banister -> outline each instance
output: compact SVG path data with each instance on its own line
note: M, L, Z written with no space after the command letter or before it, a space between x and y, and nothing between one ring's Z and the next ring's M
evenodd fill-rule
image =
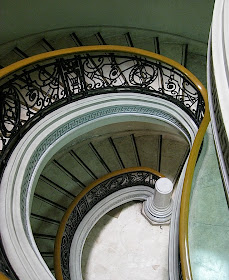
M202 86L201 93L205 102L205 112L204 117L202 121L196 136L191 150L186 170L185 176L182 193L180 213L179 236L180 256L182 272L183 279L188 280L192 280L192 275L190 262L188 240L188 227L189 207L190 197L192 182L195 166L200 148L202 142L208 125L210 121L210 117L208 104L207 93L206 89Z
M0 87L2 102L1 110L0 137L0 148L2 155L1 166L4 166L7 160L7 156L13 149L16 144L25 133L40 119L48 113L68 103L97 94L116 92L131 91L154 96L169 100L189 114L197 126L199 126L204 114L204 102L200 92L202 86L194 76L186 69L178 63L172 60L157 54L142 50L128 47L114 46L90 46L88 47L79 47L55 51L38 55L24 59L0 70L0 78L4 78L3 83ZM52 58L59 58L70 54L74 54L73 58L63 58L50 61L45 64L38 64L38 62L46 61ZM100 55L88 55L98 51ZM87 56L79 57L81 53L87 53ZM118 55L110 52L122 53ZM129 55L124 56L123 53L128 53ZM19 74L14 72L22 70Z
M88 192L102 183L119 175L126 174L132 172L147 172L154 175L158 178L164 177L164 175L153 169L146 167L133 167L131 168L127 168L120 170L115 171L108 174L98 179L93 182L79 193L72 202L65 213L62 219L59 227L58 230L55 242L54 257L54 266L56 278L58 280L63 280L63 276L61 266L61 248L62 238L65 230L66 224L72 212L78 203Z
M195 83L199 90L203 89L203 85L199 81L190 71L183 66L177 62L164 56L148 51L132 47L121 46L109 45L99 45L97 46L88 46L76 47L47 52L29 57L14 63L0 70L0 79L1 79L11 74L16 71L32 64L38 63L50 59L60 57L72 54L79 54L93 52L113 52L111 51L133 54L138 55L154 59L163 62L172 66L182 72Z
M0 273L0 280L10 280L6 275L1 272Z

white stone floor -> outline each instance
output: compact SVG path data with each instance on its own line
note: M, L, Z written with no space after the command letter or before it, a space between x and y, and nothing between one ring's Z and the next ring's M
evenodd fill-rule
M141 214L142 202L131 202L115 209L101 218L91 231L85 243L82 260L82 271L84 280L150 280L154 279L161 280L168 280L168 249L169 225L155 226L151 225Z

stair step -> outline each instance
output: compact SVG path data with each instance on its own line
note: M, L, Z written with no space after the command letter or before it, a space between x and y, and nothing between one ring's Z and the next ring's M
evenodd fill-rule
M61 210L56 204L67 208L73 199L69 193L76 194L82 189L74 180L76 178L81 181L83 185L87 186L96 179L112 171L118 170L125 167L131 167L140 165L152 168L156 170L160 169L161 173L170 179L175 181L181 165L184 163L184 157L186 154L188 146L187 142L178 136L164 132L160 133L149 130L143 125L135 125L141 130L135 130L122 131L119 129L129 128L133 127L127 123L120 126L115 125L106 127L106 129L98 129L84 137L82 142L71 143L56 155L44 169L35 190L35 196L33 200L31 222L32 227L38 247L41 252L52 252L54 244L53 236L55 236L58 228L58 224L49 220L45 221L33 216L36 214L60 221L65 211ZM47 255L44 259L49 267L53 267L53 258ZM39 198L39 196L45 197L55 203L46 202ZM62 188L67 189L65 195ZM105 135L99 135L104 130ZM155 126L156 130L159 127Z
M127 137L123 137L113 138L114 143L117 148L119 154L124 166L124 168L135 167L133 166L138 166L138 164L136 160L133 143L131 137L131 136Z
M43 201L39 200L38 198L34 197L33 200L32 208L32 212L38 215L40 215L49 218L53 219L58 220L60 221L64 213L65 212L55 207L52 207L48 204Z
M155 170L158 170L158 146L159 136L157 135L145 135L147 136L141 135L143 136L137 136L136 139L136 143L138 147L139 154L141 161L141 165L145 167L149 167Z
M37 43L27 49L26 52L29 56L38 55L38 54L47 52L50 50L48 50L43 46L42 41L38 41Z
M16 53L14 52L16 51L12 50L11 51L7 53L3 56L2 56L0 60L0 64L4 67L8 66L9 65L14 63L23 59L24 58L20 56Z
M162 140L162 147L161 152L162 150L161 159L161 166L160 170L162 174L163 174L173 182L176 177L176 175L179 170L179 168L180 164L184 164L185 156L186 154L187 156L187 145L184 141L180 141L176 139L173 139L167 136L168 135L163 135Z
M36 239L36 243L40 251L40 252L45 251L47 251L54 252L54 241L52 240L37 238Z
M183 45L179 44L171 43L160 43L160 54L176 61L180 63L182 63L182 57L183 51L182 53Z
M202 55L194 54L196 53L191 53L189 52L187 56L187 64L186 68L190 70L203 84L206 88L207 83L206 80L206 57Z
M51 41L52 45L56 48L54 49L62 49L74 47L78 46L75 44L77 43L75 43L70 35L71 34L66 34L65 36L61 36L56 39L57 40L53 40Z
M42 174L57 184L64 188L68 191L72 193L76 196L83 188L80 184L72 180L63 172L52 162L43 170Z
M65 167L68 171L71 174L84 185L81 186L84 187L90 184L92 180L93 180L97 179L95 178L87 172L83 166L69 153L66 154L66 155L58 159L58 163ZM61 175L62 174L58 175L61 176Z
M126 39L124 35L125 34L113 34L107 37L105 37L106 43L109 45L117 45L128 46L127 40Z
M33 229L33 232L35 232L39 234L43 234L54 235L56 236L58 229L58 225L50 224L43 222L38 223L35 219L31 219L31 225Z
M95 140L92 141L93 144L97 150L108 166L111 171L111 172L121 169L121 167L117 159L110 143L108 139L106 139L99 141L95 139Z
M93 172L97 178L99 178L107 174L107 171L103 165L100 161L95 155L95 154L91 148L90 149L89 143L85 143L85 145L82 145L78 148L72 150L83 160L86 166L91 170L93 170Z
M69 194L64 193L61 191L59 191L59 189L51 187L50 184L48 184L40 179L39 180L36 189L36 194L41 195L39 196L47 197L52 201L59 204L64 207L66 206L64 205L69 205L73 199L75 197L70 197Z

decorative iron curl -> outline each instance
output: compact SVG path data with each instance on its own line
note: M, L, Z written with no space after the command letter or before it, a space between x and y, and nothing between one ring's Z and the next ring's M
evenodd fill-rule
M66 224L61 243L61 266L63 278L65 280L70 280L69 263L69 259L71 244L75 233L78 227L87 213L98 203L103 199L113 193L118 191L122 189L136 186L141 185L150 187L154 189L156 181L161 177L148 171L131 171L116 176L108 179L99 184L87 192L80 200L76 205L70 215Z
M6 158L9 151L13 149L17 142L23 134L46 114L54 110L71 102L97 94L116 92L127 92L131 91L154 96L168 100L187 112L195 123L199 126L203 118L205 110L204 100L197 87L181 72L166 64L137 56L125 55L111 53L100 55L75 55L71 57L58 59L50 62L29 66L24 70L16 74L0 86L0 97L1 101L0 106L0 152L2 152L2 159Z

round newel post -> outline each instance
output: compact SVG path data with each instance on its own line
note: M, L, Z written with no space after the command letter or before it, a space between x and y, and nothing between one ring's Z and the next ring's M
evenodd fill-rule
M142 211L144 216L149 220L154 223L169 223L170 221L172 210L172 201L171 197L173 189L173 185L171 181L167 178L161 178L159 179L158 179L155 185L155 191L153 196L148 197L146 201L144 201Z

